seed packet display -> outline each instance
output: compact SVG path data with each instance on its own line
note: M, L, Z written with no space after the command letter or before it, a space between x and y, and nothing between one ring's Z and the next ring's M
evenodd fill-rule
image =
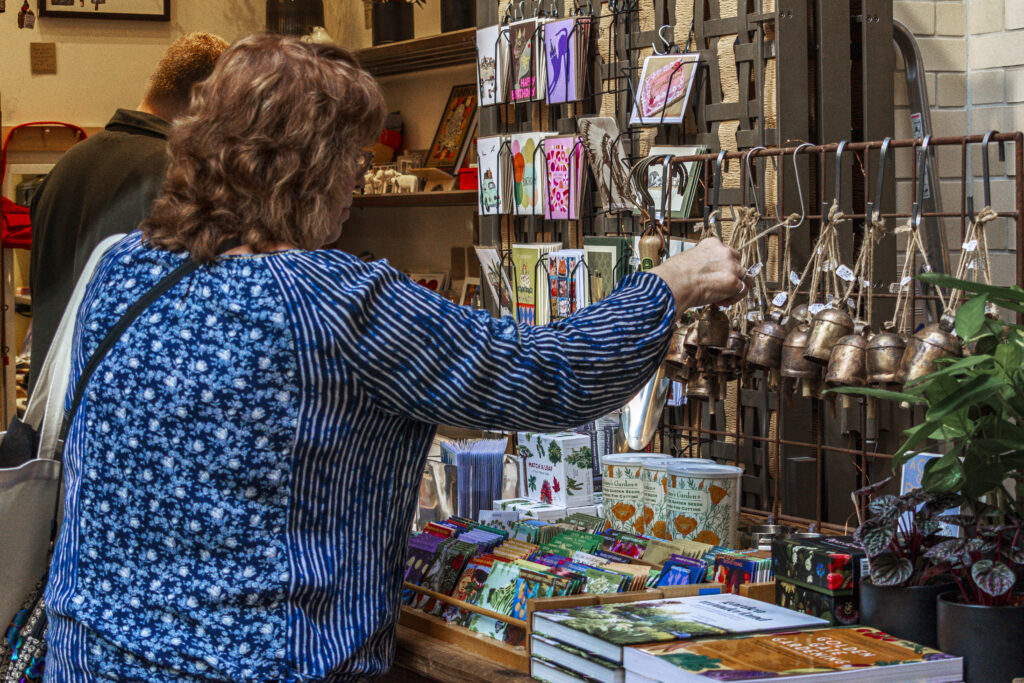
M651 55L645 59L636 100L630 121L633 125L657 125L682 122L689 104L690 96L698 69L699 55L695 53L665 55Z
M579 218L583 188L584 170L584 147L579 136L548 137L544 144L546 167L545 176L546 196L544 216L548 219L563 219L574 220Z
M495 105L504 102L507 89L507 82L509 54L509 29L494 25L477 30L477 69L479 102L481 106Z
M544 26L544 40L546 57L547 101L553 104L582 100L585 83L587 46L589 38L590 20L586 18L568 18L547 22Z
M545 92L545 60L543 56L543 42L540 28L544 23L536 19L528 19L509 24L510 62L509 74L510 80L508 102L520 102L541 99Z
M544 160L543 141L547 134L543 133L520 133L509 136L509 149L513 178L513 187L512 210L513 215L542 215Z
M478 192L479 200L479 211L481 215L495 215L509 213L511 208L511 168L507 145L502 145L506 138L499 136L478 138L477 143L479 186Z

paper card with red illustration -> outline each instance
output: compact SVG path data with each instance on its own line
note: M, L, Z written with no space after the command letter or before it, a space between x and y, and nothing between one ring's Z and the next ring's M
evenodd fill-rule
M545 174L545 218L574 220L579 218L583 187L582 183L585 160L583 155L585 148L579 136L548 137L544 142L544 151L546 163Z

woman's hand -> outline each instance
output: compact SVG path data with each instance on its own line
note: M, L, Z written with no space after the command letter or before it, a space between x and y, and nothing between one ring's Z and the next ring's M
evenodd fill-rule
M750 280L739 261L739 252L725 245L718 238L709 238L702 241L695 247L675 256L649 271L665 279L675 298L677 312L681 314L684 310L709 304L724 306L731 305L746 295Z

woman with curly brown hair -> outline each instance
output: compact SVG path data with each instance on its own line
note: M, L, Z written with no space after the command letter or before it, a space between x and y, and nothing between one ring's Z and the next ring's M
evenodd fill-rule
M437 424L538 431L580 425L625 403L649 377L666 351L676 313L686 307L731 298L744 287L735 252L710 240L652 272L632 275L601 302L549 327L528 327L456 306L414 283L383 262L367 264L346 253L320 248L337 238L363 171L363 147L379 133L384 110L379 88L346 51L274 36L244 38L223 54L212 76L195 91L190 112L171 132L169 178L149 220L105 255L90 283L77 322L72 384L115 321L159 281L195 262L202 264L150 304L84 381L84 397L66 436L66 505L46 595L50 623L46 681L125 680L346 680L381 674L390 666L407 543L426 453Z

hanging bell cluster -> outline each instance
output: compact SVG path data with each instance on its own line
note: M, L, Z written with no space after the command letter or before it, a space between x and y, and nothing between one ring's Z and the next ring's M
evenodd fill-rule
M898 384L911 384L928 374L938 369L937 360L961 355L961 342L951 330L948 320L928 325L912 336L905 347L895 379Z

